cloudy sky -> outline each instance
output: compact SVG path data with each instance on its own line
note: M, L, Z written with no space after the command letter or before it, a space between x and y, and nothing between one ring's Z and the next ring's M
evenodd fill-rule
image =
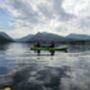
M14 37L14 38L18 38L24 36L28 34L31 34L39 32L50 32L61 35L66 35L71 33L88 34L90 35L90 16L90 0L0 0L0 30L1 32L5 32Z

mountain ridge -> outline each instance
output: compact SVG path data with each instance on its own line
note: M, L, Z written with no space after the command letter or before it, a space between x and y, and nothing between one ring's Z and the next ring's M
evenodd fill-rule
M39 42L37 41L45 42L56 41L57 42L61 41L65 41L66 38L63 37L52 33L39 33L41 32L37 33L34 35L28 40L26 41L29 42Z
M50 41L59 42L66 42L79 41L90 41L90 36L88 35L82 34L78 34L72 33L66 36L66 37L51 33L45 32L39 32L35 34L31 34L27 35L26 36L15 40L13 39L7 34L3 32L0 32L0 43L5 42L13 42L11 41L20 42L28 43L32 42L36 42L40 41L45 43L46 42L52 42Z
M76 40L90 40L90 36L89 35L81 34L76 34L72 33L68 35L67 38L68 38Z
M7 34L3 32L0 32L0 43L2 43L13 42L14 40Z

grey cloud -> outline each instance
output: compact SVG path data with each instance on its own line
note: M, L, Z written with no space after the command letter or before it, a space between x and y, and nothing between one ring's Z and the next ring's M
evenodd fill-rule
M49 6L44 3L39 4L37 7L39 10L39 11L34 11L31 5L20 0L14 0L12 3L13 7L23 14L21 17L18 18L25 20L28 20L32 23L38 23L42 21L41 19L42 19L40 15L40 12L44 15L43 16L50 18L49 19L57 17L55 18L59 17L57 18L63 21L71 19L73 17L74 17L72 14L66 13L62 6L63 0L50 0L52 1L47 3L51 3L51 6Z
M47 5L43 3L39 5L38 8L41 13L46 17L50 19L54 18L53 13L53 12L48 5Z
M12 3L13 7L18 10L18 11L22 13L22 16L18 17L18 19L27 20L31 21L30 22L30 23L34 23L39 22L39 16L37 12L33 10L34 9L30 6L31 5L20 0L14 0Z
M44 3L39 4L38 6L39 10L44 16L49 18L50 19L57 18L58 16L58 19L62 21L66 21L72 19L74 16L75 18L75 16L66 12L62 6L63 2L63 0L50 0L52 1L48 3L52 4L49 6Z
M14 23L16 23L17 23L18 20L20 20L19 24L18 22L19 26L28 27L32 28L39 25L40 26L42 26L42 24L47 24L47 22L52 20L55 19L56 19L60 22L66 22L71 20L74 16L71 14L67 13L64 9L62 5L63 4L63 0L54 0L48 1L48 4L47 4L44 2L42 2L36 5L35 3L31 3L33 4L37 7L37 11L35 10L34 9L29 3L19 0L14 0L10 2L13 8L14 7L19 13L20 11L21 15L13 19L14 21ZM45 19L42 18L45 17ZM59 30L60 29L56 30L59 31ZM16 25L14 24L14 26Z
M90 28L90 17L87 17L82 19L79 21L80 28Z
M57 32L66 32L67 30L67 28L63 26L60 26L55 29Z
M75 17L75 16L66 12L62 6L63 2L63 0L53 0L53 4L54 12L58 15L60 20L68 20L74 17Z

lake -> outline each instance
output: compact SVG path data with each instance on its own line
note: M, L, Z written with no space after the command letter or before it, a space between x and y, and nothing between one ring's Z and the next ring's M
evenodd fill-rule
M48 52L43 52L42 50L41 56L37 56L37 54L33 51L30 50L31 45L27 44L17 43L11 43L13 44L8 44L0 45L0 85L2 89L5 86L9 86L14 90L89 90L90 86L90 46L88 45L68 45L68 53L62 52L56 52L54 56L50 56L50 53Z

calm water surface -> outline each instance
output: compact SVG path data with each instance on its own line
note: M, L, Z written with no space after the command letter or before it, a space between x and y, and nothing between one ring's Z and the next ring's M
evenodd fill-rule
M30 50L30 45L26 44L22 44L12 43L14 44L1 45L0 48L0 83L3 84L8 85L12 85L14 83L13 85L16 85L18 87L14 90L21 90L23 89L21 88L26 88L22 90L25 90L63 90L89 90L90 86L90 46L88 45L74 45L69 46L69 48L68 53L61 52L57 52L56 51L55 56L51 57L49 52L42 52L41 56L37 56L36 53ZM18 78L19 76L19 80Z

